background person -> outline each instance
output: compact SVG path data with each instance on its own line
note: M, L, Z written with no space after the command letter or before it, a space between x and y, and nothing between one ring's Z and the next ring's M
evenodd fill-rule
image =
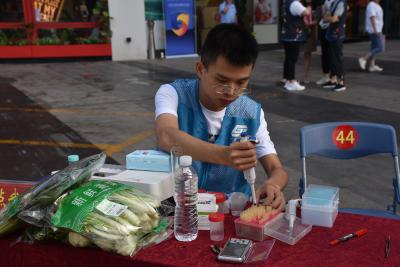
M365 23L366 30L369 34L371 42L371 47L370 51L363 57L359 57L359 62L361 69L365 70L368 65L368 71L375 72L380 72L384 69L375 64L375 56L383 51L384 43L384 37L382 31L384 23L383 18L383 10L379 4L380 0L370 0L367 6L366 12Z
M321 0L320 5L321 5L321 9L319 24L319 32L318 32L321 50L321 64L323 76L315 83L318 85L323 85L328 82L330 81L330 64L329 57L328 42L326 39L326 33L328 26L329 28L329 23L324 21L323 17L329 13L330 5L334 0Z
M323 87L331 90L337 92L346 90L346 87L344 83L343 51L343 41L345 37L345 23L347 10L347 5L346 0L333 0L330 6L329 12L324 17L324 21L329 23L326 34L326 39L328 43L329 59L331 68L330 75L330 81L324 84Z
M220 22L223 23L237 23L237 12L235 4L234 5L233 0L224 0L219 6L220 18Z
M301 4L299 0L288 0L283 2L284 3L283 10L284 12L283 17L284 19L282 27L281 36L281 40L284 46L285 54L284 66L283 75L284 89L291 91L300 91L305 89L305 87L299 84L295 77L295 67L298 57L300 49L301 44L305 42L306 38L306 34L305 25L303 18L305 16L311 16L311 7L305 7Z
M303 48L304 54L304 73L303 84L309 84L309 71L311 64L311 57L313 52L317 51L317 23L320 18L321 8L319 4L319 0L306 0L307 7L311 7L312 11L312 16L304 16L306 26L308 31L306 42Z
M169 151L173 147L178 147L182 149L184 154L192 156L194 161L193 165L199 176L199 187L212 191L231 193L237 191L250 195L250 188L243 176L243 171L255 166L258 159L268 176L263 184L257 191L258 196L267 196L267 203L282 211L285 204L284 196L282 192L288 181L288 176L281 164L269 134L261 105L244 95L258 54L258 45L254 37L248 31L236 24L219 24L210 31L206 38L201 54L201 61L196 63L196 70L198 79L179 79L169 84L162 85L155 96L156 116L156 136L159 147L165 151ZM241 132L246 132L258 139L260 143L255 145L250 142L235 142L234 138L239 137Z

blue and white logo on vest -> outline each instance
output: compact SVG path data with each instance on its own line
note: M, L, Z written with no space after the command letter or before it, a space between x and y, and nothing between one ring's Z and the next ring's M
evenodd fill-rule
M233 130L232 129L231 136L234 138L239 138L241 134L241 133L246 132L247 132L248 128L247 125L236 125Z

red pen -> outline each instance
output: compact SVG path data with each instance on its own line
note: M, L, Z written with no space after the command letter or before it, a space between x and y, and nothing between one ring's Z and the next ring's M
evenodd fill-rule
M355 237L360 237L366 234L367 232L367 231L366 227L355 232L344 236L331 241L330 244L330 245L334 245L333 246L346 241Z

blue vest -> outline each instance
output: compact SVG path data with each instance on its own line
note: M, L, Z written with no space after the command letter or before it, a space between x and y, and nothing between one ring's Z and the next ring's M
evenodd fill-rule
M196 79L180 79L175 81L171 84L175 89L178 95L178 117L179 129L201 140L208 142L208 127L206 119L202 112L199 100L199 81ZM260 117L261 105L246 96L240 96L233 102L227 106L222 123L220 132L214 144L229 146L235 137L240 136L241 131L245 131L250 135L255 136L260 124ZM249 196L251 195L250 188L244 177L242 172L227 166L208 163L197 161L193 161L193 166L199 177L199 187L211 191L224 192L228 194L232 192L242 192Z
M330 14L333 15L336 10L336 9L341 2L342 2L344 6L344 10L343 14L339 17L339 21L335 23L330 23L328 29L327 27L326 36L326 40L331 42L336 41L343 40L345 37L345 26L347 10L347 1L345 0L336 0L331 4L330 9Z
M306 40L307 34L305 28L305 24L302 16L293 16L290 11L290 5L297 0L284 0L282 5L284 5L282 10L284 11L283 17L283 21L281 33L281 41L286 42L303 42Z

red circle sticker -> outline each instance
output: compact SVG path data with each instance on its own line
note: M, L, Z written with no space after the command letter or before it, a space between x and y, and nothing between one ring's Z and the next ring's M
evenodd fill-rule
M356 129L349 125L340 125L335 128L332 134L332 139L334 144L340 149L352 149L357 144L358 140L358 133Z

